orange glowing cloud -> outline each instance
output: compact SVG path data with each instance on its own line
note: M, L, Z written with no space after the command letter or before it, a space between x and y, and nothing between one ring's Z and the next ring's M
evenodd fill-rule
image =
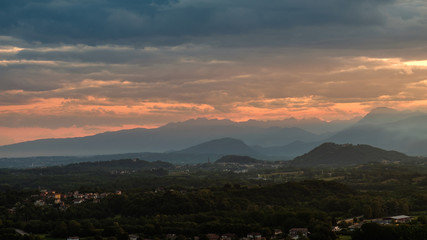
M0 114L20 113L30 117L41 116L45 115L49 117L53 115L66 117L90 115L94 118L99 119L97 124L82 126L52 127L0 127L1 137L0 145L45 138L81 137L109 131L115 131L123 129L140 128L151 128L158 127L170 121L181 121L193 118L203 117L213 119L228 119L238 122L251 119L262 120L277 120L293 117L299 119L318 118L325 121L340 120L347 120L365 115L375 106L388 106L400 110L427 108L427 100L411 101L397 101L386 96L380 98L381 104L377 101L367 102L333 103L322 100L320 105L319 100L312 96L299 98L275 99L259 100L256 106L246 103L235 104L229 112L218 112L211 105L203 104L148 102L142 102L131 106L123 105L108 105L110 100L91 96L81 101L57 98L53 99L39 99L28 105L0 106ZM114 116L118 116L126 118L133 116L143 119L149 115L158 120L150 123L140 123L111 125L102 123L104 119L108 119Z
M362 116L367 113L366 107L359 103L338 103L324 102L323 104L315 103L311 97L306 97L302 98L297 98L287 99L290 103L288 106L270 108L266 107L240 106L236 107L236 114L227 115L232 119L239 121L245 121L250 119L269 120L277 120L292 117L300 119L318 118L325 121L338 120L348 120L353 118ZM268 100L264 103L271 103L273 100Z
M115 126L104 126L100 125L95 127L75 127L77 126L70 127L53 129L47 128L30 127L10 128L4 127L0 127L0 145L4 145L33 140L51 138L69 138L89 136L92 135L109 131L115 131L127 129L140 128L153 128L159 126L147 125L126 125L114 127Z

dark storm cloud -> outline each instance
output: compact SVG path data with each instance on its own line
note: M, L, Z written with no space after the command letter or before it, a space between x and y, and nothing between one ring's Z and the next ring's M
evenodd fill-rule
M280 112L270 113L270 110L283 109L287 112L316 107L325 108L341 103L360 103L389 100L425 100L427 64L411 65L408 61L418 60L427 61L427 5L424 0L188 0L167 1L133 0L124 1L102 0L0 1L0 111L0 126L17 127L63 127L93 125L103 122L107 125L134 124L160 124L175 119L203 116L220 118L246 115L252 117L253 109L265 111L266 116L276 114L281 117Z
M19 0L15 1L2 2L0 10L0 21L1 35L6 35L24 39L29 42L81 44L100 44L105 43L130 44L139 46L150 45L175 45L223 35L232 36L243 34L258 34L262 32L286 30L291 30L296 27L315 27L327 25L336 26L375 26L383 23L384 17L380 10L382 6L395 2L390 0L378 0L374 1L364 0L302 0L294 1L272 0L268 1L248 0L233 0L202 1L198 0L165 1L115 1L111 0L85 1L49 1L45 0L31 1ZM326 37L329 32L320 33ZM262 40L268 40L268 36Z
M93 47L85 45L78 45L74 46L49 48L31 48L22 50L18 53L9 59L22 59L45 60L56 60L86 63L93 63L100 62L112 64L131 64L135 62L139 64L153 64L161 62L164 63L173 61L175 57L172 52L169 52L168 56L165 56L159 51L148 50L122 46L103 46Z
M64 76L45 68L30 66L26 67L25 64L22 66L8 67L4 67L0 66L0 73L1 77L0 90L13 90L36 91L47 91L57 89L61 87L61 80Z

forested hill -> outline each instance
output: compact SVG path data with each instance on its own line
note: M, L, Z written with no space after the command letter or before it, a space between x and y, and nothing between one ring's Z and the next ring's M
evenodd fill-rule
M76 163L63 166L57 166L42 168L38 168L22 170L28 172L40 172L44 174L67 174L88 172L92 172L96 171L99 172L122 171L131 171L144 170L159 169L161 168L166 169L170 169L175 168L175 165L165 162L160 161L150 162L144 160L134 159L120 159L122 160L117 160L94 162L88 162Z
M179 151L179 153L202 154L230 154L249 155L253 156L254 155L260 155L241 140L232 138L220 138L222 139L217 139L205 142L189 148Z
M324 165L331 166L338 166L351 165L364 164L372 162L402 162L420 159L416 157L411 157L399 152L393 151L389 151L367 145L338 144L332 143L324 143L311 151L303 155L298 157L291 161L291 164L301 166L320 166Z

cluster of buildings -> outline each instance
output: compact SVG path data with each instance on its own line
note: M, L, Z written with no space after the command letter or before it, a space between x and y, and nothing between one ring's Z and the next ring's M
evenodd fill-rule
M248 173L250 169L258 169L263 168L272 169L276 169L283 165L280 164L282 163L278 163L266 161L267 162L259 163L245 163L227 162L215 163L215 166L221 166L223 172L231 172L240 174L244 173Z
M267 238L260 233L253 232L255 233L248 233L246 237L238 238L236 234L229 233L220 235L211 233L206 235L207 240L238 240L236 239L243 240L266 240ZM303 237L306 238L308 237L309 233L307 228L293 228L289 230L288 237L295 240ZM280 229L275 229L273 235L270 239L282 239L283 233ZM144 240L137 235L132 234L128 235L129 240ZM177 238L176 234L167 234L165 240L176 240ZM79 240L80 237L74 236L72 237L68 237L67 240ZM195 235L194 240L200 240L200 237L196 236ZM143 239L146 240L151 240L149 239Z
M97 203L102 199L110 195L121 195L122 192L119 190L113 193L111 192L107 192L99 193L95 192L91 193L79 193L78 191L70 192L63 194L64 193L59 193L53 190L47 191L49 190L41 190L39 194L31 195L31 199L34 200L34 206L43 206L47 204L53 204L57 205L61 207L65 207L70 204L79 204L88 201L95 203Z
M122 175L134 173L137 171L135 170L112 170L110 173L113 175Z
M403 215L397 215L399 216L394 216L382 218L372 219L367 219L360 221L355 221L355 219L359 219L363 217L362 216L353 218L346 219L339 222L340 225L348 225L348 229L351 231L359 228L365 223L376 223L381 225L392 224L399 224L408 223L413 220L411 216ZM342 230L340 227L336 226L331 230L337 232Z
M256 232L249 233L245 236L247 237L238 238L237 234L229 233L220 235L212 233L208 234L206 234L206 238L209 240L255 240L278 239L283 239L284 235L284 233L279 229L274 229L273 236L268 237L264 236L260 233ZM289 238L294 239L307 238L310 233L307 228L294 228L290 229L287 235ZM174 234L167 234L166 237L167 240L174 240L178 237ZM198 240L201 238L197 236L193 238L195 239L193 240Z

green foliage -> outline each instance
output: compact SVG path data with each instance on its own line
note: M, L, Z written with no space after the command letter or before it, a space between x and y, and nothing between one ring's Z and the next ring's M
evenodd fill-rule
M263 163L264 161L253 158L248 156L230 155L226 155L217 160L215 163L226 163L245 164L252 164Z
M273 229L282 229L285 234L290 228L307 227L311 233L310 239L337 239L331 228L340 219L364 215L365 219L395 215L408 214L412 211L427 211L427 192L426 188L427 170L424 165L371 164L345 168L303 168L253 169L246 174L237 174L225 171L217 165L211 164L183 167L176 169L157 168L153 169L141 169L130 174L112 174L110 170L119 167L116 162L110 162L110 166L101 171L94 165L76 164L71 167L72 171L60 174L53 170L9 171L0 177L9 186L3 185L0 191L0 239L22 239L13 229L18 228L34 234L47 234L52 237L63 238L74 234L86 238L125 239L130 234L137 234L146 238L163 239L166 234L173 233L181 238L186 237L199 236L203 238L209 233L234 233L240 238L251 232L259 232L268 237L272 234ZM97 203L87 202L76 205L71 204L66 210L61 210L55 205L36 207L29 196L37 193L35 186L49 186L58 191L78 190L82 192L95 192L123 190L123 195L110 196ZM425 232L427 221L425 216L421 215L413 225L402 225L398 227L388 227L372 224L366 224L352 235L354 239L426 239ZM274 183L270 180L254 179L260 174L268 173L273 176L277 172L287 177L286 173L295 173L296 181ZM125 161L124 167L129 164L129 170L134 161ZM19 188L10 187L18 184L23 187ZM11 208L15 209L15 213L9 213ZM35 239L37 235L27 237ZM80 169L88 165L88 169Z

